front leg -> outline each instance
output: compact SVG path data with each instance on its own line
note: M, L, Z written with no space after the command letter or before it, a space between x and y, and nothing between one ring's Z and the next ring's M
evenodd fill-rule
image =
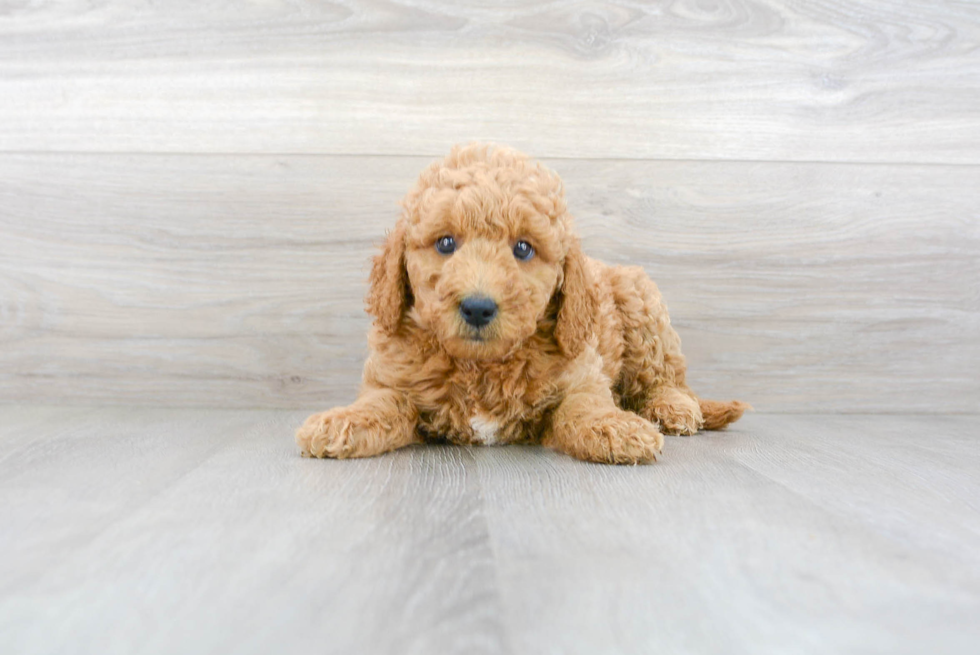
M337 458L370 457L420 441L416 431L418 410L408 396L402 392L386 388L365 389L352 405L336 408L310 416L297 432L296 440L304 456Z
M570 382L562 401L552 415L550 423L545 430L543 444L582 460L615 464L631 464L654 461L663 449L664 438L654 424L636 414L620 409L613 399L608 378L601 372L601 359L598 366L595 362L577 362L576 370L566 377Z

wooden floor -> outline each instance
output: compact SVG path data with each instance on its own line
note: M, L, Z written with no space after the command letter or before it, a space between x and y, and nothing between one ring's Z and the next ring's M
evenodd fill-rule
M469 448L425 445L367 461L302 460L292 442L293 428L306 412L47 408L0 409L0 653L654 653L923 653L977 653L980 642L980 465L979 416L805 416L753 414L729 431L668 440L664 461L640 468L587 465L537 447Z
M980 2L875 0L603 2L293 1L168 3L68 0L0 3L0 653L335 653L340 654L549 653L980 653L980 183ZM641 265L659 285L684 344L693 388L708 397L743 398L759 409L728 433L668 439L665 461L648 467L612 468L582 464L540 448L419 447L364 462L311 461L299 458L292 431L307 413L352 400L366 352L363 304L368 264L419 171L455 143L475 140L507 143L541 159L563 177L585 252L610 263Z

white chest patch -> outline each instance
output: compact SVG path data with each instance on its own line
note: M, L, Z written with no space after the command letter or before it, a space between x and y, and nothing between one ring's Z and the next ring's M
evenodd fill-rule
M494 445L498 443L498 424L481 415L474 415L470 421L470 425L474 432L474 442L486 445Z

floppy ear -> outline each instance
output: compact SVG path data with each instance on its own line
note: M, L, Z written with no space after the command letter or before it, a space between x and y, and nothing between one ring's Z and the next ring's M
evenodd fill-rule
M400 220L393 231L388 235L381 252L374 257L370 278L370 288L366 298L366 307L368 312L376 318L375 323L386 333L393 334L399 326L402 316L411 300L408 277L405 265L405 240L406 230L404 220Z
M573 358L582 352L588 339L594 332L598 302L590 274L579 244L577 238L572 244L565 258L563 273L563 281L559 292L560 303L555 330L555 335L559 346L566 357Z

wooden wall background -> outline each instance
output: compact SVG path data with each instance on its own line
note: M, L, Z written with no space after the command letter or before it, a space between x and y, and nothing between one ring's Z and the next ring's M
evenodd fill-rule
M67 1L52 4L17 0L0 3L0 402L312 408L350 400L356 394L368 320L361 307L369 256L397 215L397 202L421 168L456 142L478 139L509 143L541 158L563 176L587 251L607 261L642 264L660 285L686 347L695 387L708 396L746 398L762 411L977 412L980 404L980 2L718 0L488 3L476 0L183 2Z

